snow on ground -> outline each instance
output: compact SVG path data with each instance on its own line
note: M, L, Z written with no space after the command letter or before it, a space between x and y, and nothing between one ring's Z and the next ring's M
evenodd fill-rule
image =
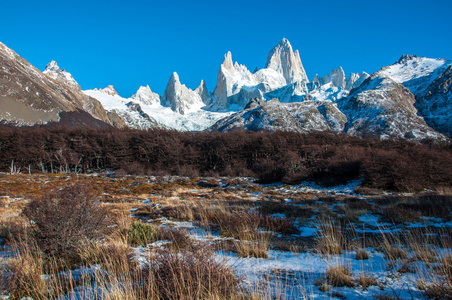
M360 186L363 180L353 180L344 185L341 185L329 187L324 187L317 184L313 182L306 181L301 183L297 185L289 186L278 184L272 184L278 189L283 192L291 191L295 191L307 193L309 192L318 193L329 195L350 195L355 193L355 188Z

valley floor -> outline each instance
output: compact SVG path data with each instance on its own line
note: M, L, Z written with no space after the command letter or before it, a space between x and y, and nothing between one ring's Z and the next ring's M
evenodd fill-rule
M353 181L346 185L326 188L307 182L297 185L272 184L261 185L248 178L194 178L171 176L135 176L42 174L29 175L0 173L0 229L3 244L0 259L3 272L2 288L5 299L17 299L28 296L38 299L54 298L63 299L148 299L173 298L159 289L160 285L155 283L155 294L139 291L132 283L137 277L125 275L123 267L127 265L128 272L136 274L137 270L164 270L162 264L171 258L182 259L184 266L190 262L197 262L222 270L218 282L209 270L209 288L219 283L226 285L203 294L203 298L264 299L361 299L365 298L386 299L450 299L452 295L452 192L449 188L412 194L398 194L362 187L360 181ZM50 270L44 266L49 258L27 252L27 232L35 232L39 222L30 222L22 211L31 200L60 191L74 183L92 188L97 194L95 205L105 208L112 222L113 234L79 250L78 262ZM14 266L21 262L34 266L35 273L19 276ZM186 292L179 298L196 299L199 295L178 286L173 290ZM101 253L108 248L108 260ZM42 267L35 268L39 261ZM172 281L177 281L172 273Z

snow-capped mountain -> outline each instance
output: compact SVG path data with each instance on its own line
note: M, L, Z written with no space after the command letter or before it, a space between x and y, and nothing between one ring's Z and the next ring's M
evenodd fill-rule
M136 93L129 98L121 97L111 85L105 88L81 91L80 87L70 73L61 69L55 61L50 62L42 73L0 42L0 121L25 125L42 124L50 121L57 122L69 112L86 113L106 126L127 127L140 129L163 128L185 131L196 131L211 130L226 131L239 129L256 130L288 130L302 132L330 130L361 136L370 136L384 138L400 138L418 141L427 138L443 140L452 135L452 91L452 61L405 55L392 65L383 68L371 76L364 72L346 77L344 70L340 67L323 76L316 75L310 82L301 61L300 51L293 49L288 40L284 39L268 53L265 68L250 72L246 66L233 61L231 52L226 53L219 68L216 87L212 93L208 91L204 79L194 91L184 85L176 72L171 75L163 95L154 94L149 85L139 87ZM85 119L71 124L87 124Z
M436 59L423 57L419 57L415 55L403 55L397 62L378 71L379 74L390 78L396 82L403 84L406 87L417 97L423 95L430 84L439 76L446 71L449 66L452 65L452 61L443 59Z
M157 93L152 92L149 86L150 85L145 86L147 87L141 86L136 93L131 98L137 101L147 105L159 105L161 100L160 97Z
M433 81L427 88L422 96L417 97L415 105L419 112L419 114L423 116L427 124L428 124L436 130L449 136L452 136L452 123L451 119L452 97L452 67L450 64L446 70Z
M219 110L239 110L243 109L250 99L260 96L264 93L279 87L285 85L285 78L279 73L272 69L266 69L260 70L253 74L243 65L237 63L233 64L231 52L228 52L225 56L218 72L217 84L213 92L212 103L213 108Z

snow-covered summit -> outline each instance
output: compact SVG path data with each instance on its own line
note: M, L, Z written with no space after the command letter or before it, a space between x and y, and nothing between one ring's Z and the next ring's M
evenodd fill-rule
M152 92L148 84L146 87L142 86L137 90L136 94L134 94L131 98L137 101L147 105L160 105L160 96L156 93Z
M64 70L61 70L56 61L53 60L49 63L48 63L43 73L55 80L68 84L75 87L79 90L81 89L80 85L77 83L71 74L63 69Z
M428 86L452 64L451 60L420 57L413 55L403 55L397 62L389 66L383 68L377 72L381 75L386 76L397 82L402 84L409 89L417 97L422 95Z
M236 103L231 102L228 98L233 95L238 94L243 86L254 86L258 83L254 80L254 75L243 65L238 64L236 61L235 65L232 60L232 56L231 52L227 52L224 57L223 61L219 68L217 80L217 84L214 90L212 102L215 109L222 110L226 110Z

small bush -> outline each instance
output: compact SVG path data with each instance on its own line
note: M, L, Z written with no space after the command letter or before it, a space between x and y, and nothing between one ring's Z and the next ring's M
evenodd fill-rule
M134 221L131 225L127 233L127 241L129 245L134 246L145 245L157 241L157 232L154 225L144 223L140 221Z
M360 275L358 283L362 288L364 290L365 290L370 286L374 286L378 285L378 282L376 278L375 277L363 274L360 274Z
M134 265L131 263L132 257L132 249L128 246L122 242L111 241L108 243L101 244L99 243L92 243L81 249L80 254L81 258L85 264L89 265L98 264L102 264L103 268L115 275L120 276L130 271L129 266Z
M368 210L372 208L372 206L367 199L351 198L352 199L347 199L346 203L347 207L348 208L352 210Z
M369 255L368 252L363 249L358 249L356 252L356 254L355 259L358 260L365 260L369 259Z
M326 292L330 290L332 288L327 284L325 283L319 286L319 291L324 292Z
M180 228L164 227L166 226L160 226L156 228L157 232L157 238L160 240L168 240L172 242L171 246L177 249L181 249L186 247L190 245L191 241L189 234L188 234L187 230Z
M264 258L268 258L267 252L269 248L270 244L270 240L271 234L263 232L244 231L239 234L239 241L233 241L237 252L237 257L249 257Z
M99 204L97 195L90 186L82 183L76 183L67 186L58 191L34 199L25 206L23 213L26 217L34 223L34 231L38 245L46 254L71 260L78 260L78 251L83 246L86 241L97 241L102 239L111 231L109 227L110 223L107 210Z
M426 285L424 288L424 293L425 297L429 299L442 300L448 300L452 299L452 286L444 282L438 281L431 284Z
M335 287L341 287L345 286L349 287L353 287L354 285L352 281L351 270L350 272L350 267L346 266L338 265L337 266L333 266L328 268L326 272L326 279L330 285L334 286Z
M25 242L32 238L32 232L30 226L26 223L22 221L12 220L0 222L0 238L4 239L9 243L21 242Z
M203 247L186 250L181 253L174 253L167 251L162 252L150 259L149 263L143 270L141 276L137 281L142 283L134 286L138 290L138 294L143 295L145 299L228 299L233 295L239 282L235 277L233 273L225 263L218 260L211 251Z

